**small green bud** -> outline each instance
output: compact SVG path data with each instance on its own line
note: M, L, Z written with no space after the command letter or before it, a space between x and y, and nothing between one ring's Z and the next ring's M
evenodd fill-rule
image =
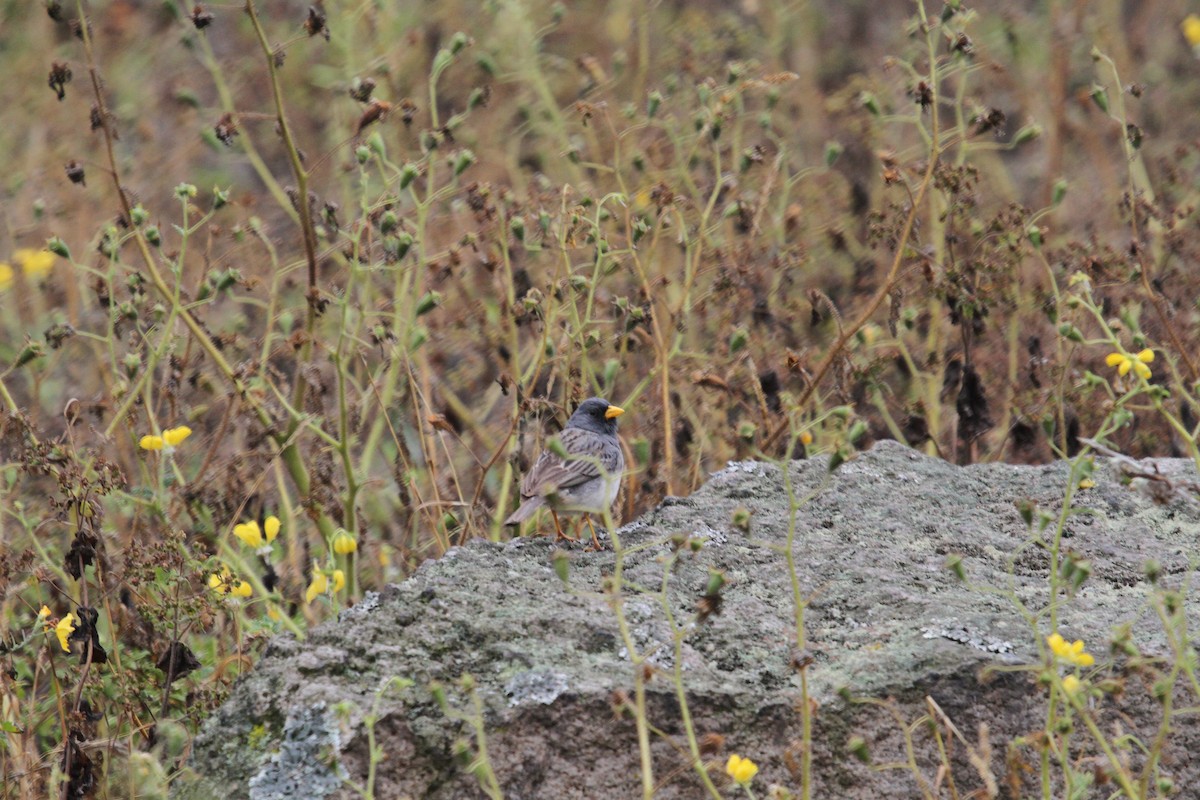
M1019 499L1015 504L1019 514L1027 527L1032 526L1033 518L1036 507L1036 502L1029 499Z
M428 329L422 326L415 326L410 337L409 348L412 352L418 349L428 341L430 335Z
M738 425L738 436L745 441L749 442L753 441L757 433L757 426L753 422L745 421Z
M477 57L476 64L479 69L489 76L493 77L498 73L498 68L491 56L485 53Z
M29 340L18 353L17 357L13 365L13 369L19 368L44 355L44 351L39 342Z
M136 353L127 353L122 360L122 365L126 374L130 378L134 378L138 373L141 367L141 359Z
M437 76L447 68L453 60L453 54L447 49L444 48L439 50L435 56L432 66L431 74Z
M71 255L70 250L62 239L56 236L53 236L46 240L46 246L49 251L63 258L70 259Z
M412 162L408 162L401 167L400 184L401 189L407 189L418 176L419 172L418 166Z
M880 108L876 97L871 92L862 92L858 97L860 104L874 116L880 116Z
M649 93L647 101L647 116L651 118L655 116L659 109L663 100L663 96L659 91L655 90Z
M724 572L710 568L705 590L705 595L710 596L717 595L725 586L727 582Z
M366 145L369 150L376 155L384 158L386 154L386 147L382 136L379 131L373 131L368 137L366 141Z
M358 164L365 165L370 158L371 153L368 147L364 145L359 145L355 150L355 157Z
M1084 339L1082 332L1071 323L1062 323L1058 329L1060 335L1072 341L1082 343Z
M450 43L450 50L453 55L457 55L471 43L471 40L464 32L460 31L454 34Z
M415 311L415 315L419 317L435 309L442 303L443 297L441 293L436 291L430 291L421 297L417 304Z
M396 247L395 251L397 260L403 259L412 246L414 242L412 235L406 232L402 232L395 237Z
M177 197L181 199L187 199L194 198L197 194L197 188L193 185L186 183L181 183L175 187L174 192Z
M855 444L866 434L868 427L866 422L862 420L857 420L850 428L847 435L848 443Z
M825 144L824 158L824 162L827 167L832 167L841 155L844 149L840 142L832 140Z
M213 210L218 210L229 204L229 192L218 187L213 187Z
M523 217L519 216L514 216L510 221L510 229L514 237L517 241L524 242L525 238L525 223Z
M1058 206L1064 198L1068 188L1068 182L1065 178L1061 178L1054 183L1052 190L1051 206Z
M862 763L867 764L871 763L871 758L868 745L864 738L857 735L853 735L848 739L846 747L847 751L854 757Z
M732 333L729 340L729 346L730 354L735 354L744 348L748 344L749 334L746 328L742 327L738 327Z
M475 161L475 153L469 150L460 150L454 161L454 172L455 176L462 175Z
M1019 146L1040 137L1043 133L1043 129L1040 125L1034 124L1031 124L1021 127L1014 136L1012 141L1014 146Z
M1107 89L1095 83L1091 90L1091 97L1098 107L1107 114L1109 111L1109 103Z
M142 205L138 204L132 208L130 213L131 219L134 225L139 227L147 221L149 215Z
M965 568L962 555L957 553L952 553L947 556L945 563L948 570L960 581L965 582L966 578Z
M1035 247L1040 249L1043 243L1042 229L1036 225L1030 225L1027 229L1027 235L1030 241Z
M379 224L380 232L386 235L395 230L399 224L399 217L392 211L388 210L381 216Z
M731 524L736 528L747 533L750 531L750 526L752 514L747 508L741 506L732 511Z
M159 229L155 226L150 226L146 228L144 235L147 241L152 245L156 247L160 246L162 242Z

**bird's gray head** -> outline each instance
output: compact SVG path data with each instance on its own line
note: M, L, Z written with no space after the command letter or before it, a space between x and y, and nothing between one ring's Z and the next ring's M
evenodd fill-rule
M624 413L623 409L610 403L605 399L593 397L580 404L568 421L567 426L580 428L598 433L606 433L615 434L617 430L617 417Z

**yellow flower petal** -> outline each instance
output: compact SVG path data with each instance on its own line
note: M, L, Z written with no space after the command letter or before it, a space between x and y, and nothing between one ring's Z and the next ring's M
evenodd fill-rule
M164 442L162 437L155 435L146 435L141 438L139 444L142 449L147 450L163 450Z
M68 640L70 635L76 628L75 622L78 620L73 613L69 613L56 624L55 633L63 651L70 653L70 648Z
M319 596L324 594L328 588L328 580L325 574L314 566L312 576L312 580L306 592L306 602L310 604Z
M344 555L355 552L357 548L357 543L353 535L341 528L334 538L332 545L336 554Z
M747 758L743 758L736 754L731 754L728 760L725 768L726 772L736 783L744 785L749 784L758 772L758 766L751 760Z
M193 432L188 426L180 426L164 431L162 437L165 443L171 447L175 447L184 441Z
M241 523L234 526L233 533L239 539L247 546L256 550L264 546L264 540L259 526L256 520L251 522Z
M333 584L333 589L334 593L341 592L345 585L345 575L342 569L335 569L332 576Z
M1153 362L1155 358L1155 352L1151 349L1147 348L1139 352L1136 357L1140 362L1148 364Z
M813 440L813 435L808 431L804 431L799 435L799 440L801 444L807 447L812 444Z
M250 583L238 580L234 584L231 589L231 593L235 596L243 598L249 598L252 594L253 589Z
M1118 367L1118 376L1125 376L1130 370L1134 362L1128 358L1124 358Z
M1132 362L1135 374L1143 380L1149 380L1152 374L1151 370L1143 361L1135 361Z
M224 593L227 589L224 579L219 575L213 572L208 579L208 586L218 593Z
M280 530L281 526L281 522L276 516L272 515L267 517L264 523L265 538L268 543L273 542Z
M21 267L27 276L34 280L38 280L49 273L55 263L55 255L47 250L36 250L24 248L17 250L14 254L14 259Z
M1123 363L1127 360L1126 356L1117 352L1115 352L1108 355L1105 360L1106 366L1113 367Z
M39 610L37 616L39 620L45 619L49 617L52 613L50 609L47 605L43 605Z
M8 263L0 262L0 291L4 291L12 284L14 277L14 270Z
M1181 22L1181 29L1186 40L1193 47L1200 47L1200 17L1192 13Z
M1073 696L1077 694L1083 687L1082 681L1076 675L1068 675L1062 679L1062 688L1068 695Z

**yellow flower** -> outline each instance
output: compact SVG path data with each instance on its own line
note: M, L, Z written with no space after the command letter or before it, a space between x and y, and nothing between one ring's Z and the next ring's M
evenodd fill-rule
M21 267L24 272L30 279L37 280L46 276L51 270L55 261L55 255L47 250L36 250L24 248L17 250L14 254L14 259Z
M1186 40L1194 48L1200 48L1200 17L1192 13L1181 22L1181 29Z
M325 574L313 563L312 580L306 591L306 602L310 604L319 596L324 594L328 589L328 580Z
M804 431L800 433L799 439L800 443L806 447L812 444L814 438L812 434L808 431Z
M1045 640L1056 658L1067 663L1082 667L1092 666L1095 662L1094 656L1084 651L1084 644L1080 639L1069 644L1059 633L1054 633Z
M1124 376L1132 369L1138 377L1147 380L1151 377L1151 369L1146 365L1154 361L1155 355L1153 349L1144 349L1132 357L1120 352L1110 353L1106 358L1106 364L1111 367L1116 367L1120 376Z
M737 783L744 786L749 784L758 772L758 766L751 760L747 758L743 758L736 754L731 754L727 762L725 769L726 773Z
M164 431L161 436L157 435L147 435L142 437L139 444L142 449L149 450L163 450L167 452L173 451L175 447L184 441L193 432L188 426L181 426Z
M345 575L342 569L335 569L332 574L333 588L333 592L336 593L341 592L345 585Z
M339 529L333 540L332 546L335 553L342 555L350 554L356 551L357 547L357 543L354 537L350 533L343 529Z
M241 540L246 546L256 549L263 547L265 543L260 527L257 521L252 521L235 525L233 531L235 536Z
M281 521L273 515L266 518L261 529L258 522L253 520L235 525L233 531L234 535L238 538L247 546L260 551L269 551L269 545L277 536L281 528Z
M50 609L47 605L44 605L39 609L37 617L39 621L43 620L49 617L52 613Z
M1079 489L1084 490L1094 488L1095 484L1095 481L1089 478L1086 478L1079 481L1078 486Z
M71 634L76 628L76 623L78 619L73 613L69 613L59 621L55 627L55 632L62 650L69 653L70 649L68 639Z
M192 430L186 426L180 426L164 431L163 435L163 439L166 445L173 448L181 443L192 434Z
M14 271L9 263L0 262L0 291L4 291L12 284L14 276Z
M209 576L208 585L218 594L226 594L242 598L249 598L254 590L249 583L231 577L228 569L223 569L220 574L215 573Z
M1066 694L1072 697L1079 693L1083 686L1083 682L1076 676L1072 674L1065 677L1062 681L1062 687Z

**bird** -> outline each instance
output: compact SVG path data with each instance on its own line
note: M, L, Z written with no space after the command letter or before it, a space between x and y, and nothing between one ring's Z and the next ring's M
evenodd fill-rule
M559 437L561 448L547 449L542 452L520 485L521 504L503 523L508 526L518 525L533 517L539 509L548 508L554 519L558 540L576 541L564 533L557 514L583 514L591 531L594 549L601 548L589 515L596 513L602 514L612 506L619 492L625 459L617 434L617 418L625 413L624 409L597 396L582 402L568 420Z

